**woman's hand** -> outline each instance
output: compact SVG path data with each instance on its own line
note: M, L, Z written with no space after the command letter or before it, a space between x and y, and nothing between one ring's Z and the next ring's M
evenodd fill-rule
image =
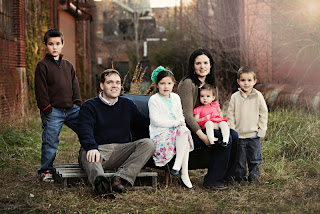
M210 115L209 114L205 116L204 119L210 119Z
M211 119L210 118L210 114L205 116L201 118L200 119L200 115L194 115L195 120L198 122L205 120Z
M220 117L224 117L224 116L222 111L219 106L218 110Z
M206 134L203 133L201 129L199 129L196 133L199 138L200 138L209 148L211 144L210 143L208 138Z

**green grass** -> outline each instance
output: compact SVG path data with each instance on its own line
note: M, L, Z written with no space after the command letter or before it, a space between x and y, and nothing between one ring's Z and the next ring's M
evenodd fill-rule
M229 191L223 192L210 191L202 188L202 183L206 170L190 170L190 176L196 190L192 192L187 191L179 187L175 178L167 189L165 185L163 171L159 171L157 191L143 190L128 191L124 194L117 194L115 200L105 200L94 195L90 187L80 182L73 183L72 188L61 189L60 185L39 182L37 172L40 162L41 134L41 122L39 116L35 115L22 121L3 121L0 125L0 213L320 213L320 144L318 140L320 136L320 120L318 116L306 113L302 111L289 109L279 109L270 113L267 136L262 143L263 162L261 168L260 185L241 186L237 185L231 186ZM60 144L55 163L77 162L78 151L80 145L76 135L65 126L60 133Z

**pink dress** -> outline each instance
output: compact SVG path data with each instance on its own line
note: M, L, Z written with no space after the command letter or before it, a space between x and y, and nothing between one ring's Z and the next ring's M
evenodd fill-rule
M211 121L215 123L218 123L223 121L227 122L228 121L227 118L224 118L220 117L219 110L218 110L220 105L218 101L214 101L208 106L200 106L194 109L193 112L194 115L199 115L200 117L198 118L202 118L206 116L206 115L210 115L210 119L203 120L198 122L198 123L203 130L205 128L204 125L207 121Z

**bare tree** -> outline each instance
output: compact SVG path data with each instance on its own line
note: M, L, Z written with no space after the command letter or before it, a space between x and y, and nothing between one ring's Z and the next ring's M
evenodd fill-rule
M198 0L188 7L188 14L195 14L192 16L187 16L186 25L193 31L192 35L198 38L201 47L206 48L211 50L215 63L216 77L216 81L219 91L219 98L223 103L226 99L227 95L236 89L235 80L236 82L236 72L239 67L241 61L240 56L240 19L239 21L240 13L240 1L228 1L216 0L208 1Z
M320 39L319 35L320 31L320 26L319 22L320 14L320 5L319 1L293 0L289 1L281 0L274 1L270 0L263 0L272 10L271 22L272 20L273 48L273 55L279 57L273 61L275 61L273 78L277 79L281 82L301 84L306 84L319 85L319 80L318 70L320 63Z
M222 101L226 100L232 91L236 90L237 86L236 81L236 72L241 65L248 65L252 67L258 72L258 81L264 83L309 84L319 84L320 77L316 70L320 63L319 46L319 24L317 21L320 16L320 4L314 1L290 0L242 0L238 1L232 0L197 0L185 10L184 20L186 29L191 31L190 35L198 37L201 46L210 49L213 54L215 63L217 82Z

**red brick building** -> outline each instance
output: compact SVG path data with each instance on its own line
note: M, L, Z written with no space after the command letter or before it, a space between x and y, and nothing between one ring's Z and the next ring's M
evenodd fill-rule
M22 103L25 101L26 79L26 69L25 46L25 28L24 23L25 17L24 8L24 1L20 0L14 0L12 1L1 1L0 15L1 19L0 37L0 55L1 53L0 62L0 118L9 116L13 114L23 114L23 107Z

